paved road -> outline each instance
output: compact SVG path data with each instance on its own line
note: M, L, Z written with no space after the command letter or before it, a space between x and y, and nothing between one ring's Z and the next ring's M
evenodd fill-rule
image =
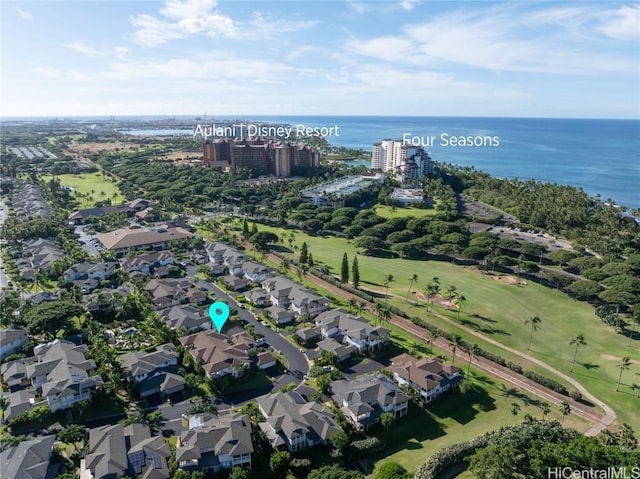
M4 289L8 287L8 277L5 273L2 258L0 255L0 289ZM4 224L8 216L7 207L4 200L0 199L0 226Z

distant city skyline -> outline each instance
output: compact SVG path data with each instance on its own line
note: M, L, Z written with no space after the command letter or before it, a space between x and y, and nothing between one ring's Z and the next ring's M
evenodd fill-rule
M640 5L636 2L531 2L323 1L256 1L177 0L133 2L10 1L1 2L0 115L49 117L155 115L257 116L262 115L354 115L597 118L640 118Z

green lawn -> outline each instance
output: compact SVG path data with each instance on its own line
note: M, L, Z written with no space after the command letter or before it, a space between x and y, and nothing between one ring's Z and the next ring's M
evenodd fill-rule
M91 207L95 202L110 199L113 204L119 204L126 201L113 181L108 177L103 177L101 173L85 173L81 174L65 174L56 176L62 185L72 188L82 194L89 194L92 198L87 201L83 199L78 200L83 207ZM51 175L42 175L43 180L47 181L51 179Z
M521 422L526 413L538 418L542 417L538 399L508 385L482 375L472 368L470 378L475 387L473 391L464 396L452 392L442 397L440 401L423 409L412 406L408 415L400 419L387 431L382 430L380 434L387 444L387 448L374 458L374 466L379 467L383 462L392 461L400 463L412 473L434 453L443 447L468 440L506 425ZM566 426L582 430L587 428L587 423L574 416L568 416L564 422ZM547 419L563 420L559 408L552 406ZM521 408L517 415L512 414L512 405L515 401Z
M640 416L635 412L640 404L635 388L640 382L640 378L633 373L640 372L640 339L628 347L628 339L616 333L597 318L590 304L577 301L558 291L532 283L519 286L484 276L472 269L438 261L423 261L372 257L358 254L361 287L385 295L384 276L390 273L394 278L388 292L392 303L409 310L409 314L423 317L445 329L453 328L441 320L428 314L425 308L409 308L405 298L412 274L419 276L411 291L422 291L434 276L439 278L443 289L453 284L466 298L459 322L517 350L525 351L529 341L529 328L523 321L533 316L539 316L543 321L534 336L531 355L568 374L574 350L568 343L579 333L584 333L587 345L579 348L576 367L573 376L591 392L614 408L621 422L627 422L640 432ZM351 240L332 237L314 237L297 230L294 243L299 247L305 240L316 264L324 264L335 274L339 274L342 257L346 251L350 264L357 251ZM620 392L614 392L620 370L616 366L622 356L629 356L634 362L630 370L624 372ZM460 333L467 339L506 357L511 356L500 347L490 345L466 333ZM260 225L258 230L268 230L280 234L288 230ZM457 313L447 312L452 319L457 320ZM536 367L528 367L537 371L543 371Z
M395 207L384 205L379 205L374 208L375 213L383 218L404 217L411 217L409 216L418 217L433 216L439 213L435 208L431 208L401 207Z

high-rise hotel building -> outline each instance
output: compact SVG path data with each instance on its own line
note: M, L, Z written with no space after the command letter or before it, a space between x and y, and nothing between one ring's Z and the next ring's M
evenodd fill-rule
M301 145L294 145L281 141L276 141L257 138L242 138L238 139L222 138L208 139L203 146L204 163L206 166L222 168L230 167L234 168L247 167L259 174L273 174L280 177L291 177L292 168L296 167L307 168L320 166L320 154L315 148Z
M371 162L371 168L375 170L380 170L386 173L390 173L403 181L410 178L420 178L425 175L432 173L433 167L431 159L426 150L422 147L404 143L400 140L385 139L381 142L373 144Z

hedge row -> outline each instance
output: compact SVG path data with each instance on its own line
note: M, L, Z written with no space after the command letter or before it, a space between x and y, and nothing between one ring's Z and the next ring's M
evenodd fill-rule
M507 360L491 352L478 347L476 354L511 370L541 385L568 397L569 393L565 386L552 379L532 371L525 370L518 364ZM443 337L451 342L456 335L442 330L431 324L417 317L413 317L410 319L413 324L429 331L435 336ZM471 344L463 340L461 344L461 349L469 349Z
M496 431L488 433L465 442L451 445L440 450L430 457L415 473L415 479L435 479L443 471L449 467L462 462L469 456L474 454L477 450L493 444L499 446L509 445L517 450L524 450L534 441L539 441L555 443L568 436L577 434L573 431L564 429L558 421L546 421L530 418L517 425L505 426Z
M380 438L374 436L359 440L353 441L350 445L349 456L351 460L356 460L360 458L369 456L379 452L385 449L386 443Z

